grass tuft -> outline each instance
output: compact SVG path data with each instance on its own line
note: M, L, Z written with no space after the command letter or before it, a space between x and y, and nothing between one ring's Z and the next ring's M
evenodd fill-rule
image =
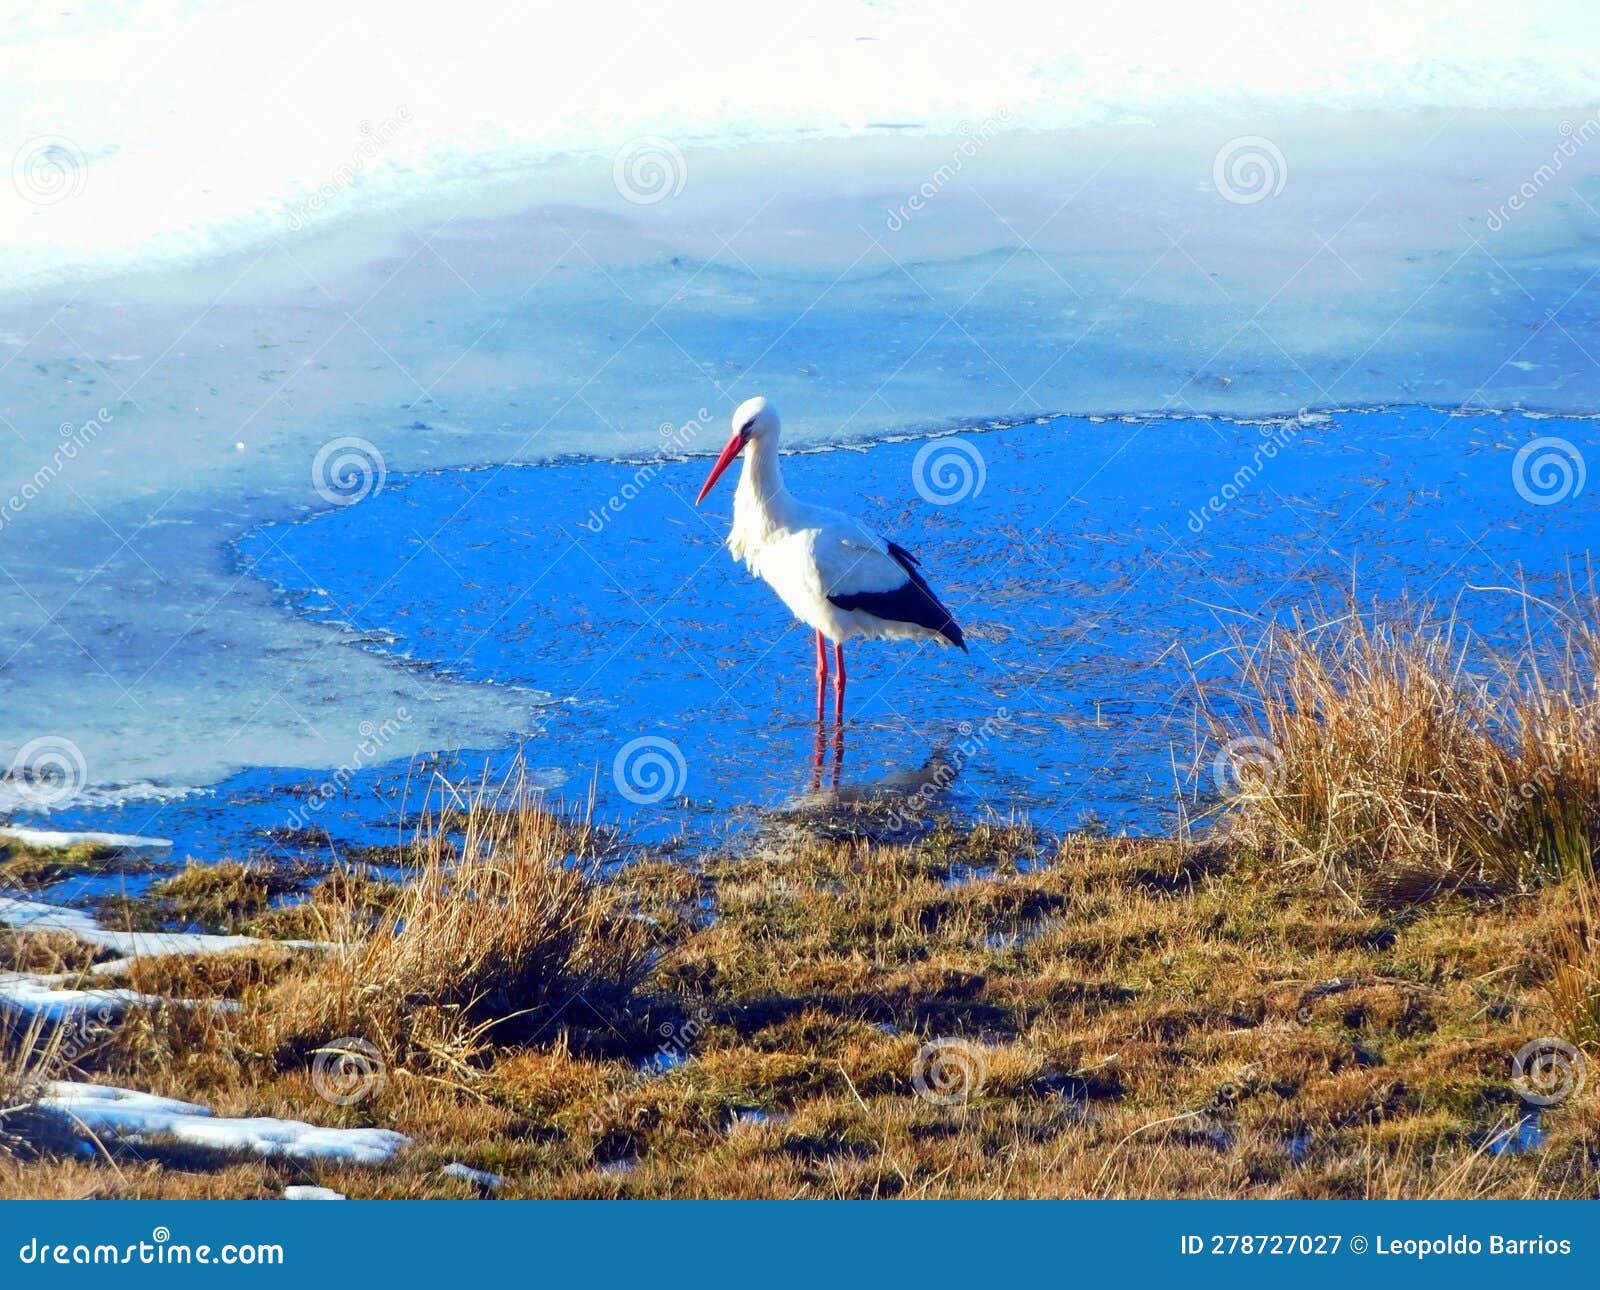
M18 890L25 891L37 890L70 877L101 872L115 866L128 871L130 854L115 847L93 842L79 842L67 847L34 847L14 838L0 836L0 891Z
M1364 885L1395 902L1422 899L1443 890L1526 891L1537 883L1570 877L1592 881L1600 828L1600 638L1589 618L1571 617L1564 652L1554 661L1482 658L1458 640L1454 625L1351 613L1318 628L1296 623L1271 632L1262 646L1244 649L1242 713L1209 704L1212 732L1223 748L1219 774L1237 790L1224 817L1232 838L1292 863L1309 866L1334 883Z
M418 841L416 871L381 912L375 913L364 889L351 886L334 922L334 948L318 960L318 970L284 981L263 1001L263 1014L285 1030L279 1041L314 1047L337 1037L356 1036L378 1046L389 1061L469 1075L488 1041L533 1032L572 1005L617 1011L640 978L648 963L648 932L596 878L591 833L526 804L504 809L482 799L456 819L451 833L433 828Z

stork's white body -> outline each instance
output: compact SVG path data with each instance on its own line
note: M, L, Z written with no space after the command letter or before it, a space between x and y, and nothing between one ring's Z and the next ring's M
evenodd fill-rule
M965 648L962 630L933 593L909 551L889 541L859 521L840 512L796 500L784 487L778 455L779 423L775 410L760 397L747 400L733 415L733 433L712 468L695 502L701 503L736 457L745 454L728 542L732 554L771 586L795 616L816 633L817 720L820 739L827 675L826 642L833 642L836 720L842 733L845 687L844 642L854 639L926 639ZM836 757L842 754L842 743L835 742Z
M893 593L908 584L908 570L890 554L887 542L861 522L838 511L795 499L783 485L775 439L751 439L735 496L733 521L727 544L733 556L770 586L798 620L836 644L855 639L927 639L951 645L938 631L917 623L885 618L861 608L843 609L828 598L868 593Z

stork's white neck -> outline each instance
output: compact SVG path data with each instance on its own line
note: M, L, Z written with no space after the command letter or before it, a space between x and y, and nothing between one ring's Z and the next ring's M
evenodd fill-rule
M755 507L769 514L780 512L788 498L782 477L776 445L766 438L752 438L747 444L744 454L744 462L737 490L736 504L741 503Z
M754 569L761 550L788 527L795 505L783 483L776 444L768 440L753 437L745 448L740 478L735 494L733 523L729 536L729 546L734 556Z

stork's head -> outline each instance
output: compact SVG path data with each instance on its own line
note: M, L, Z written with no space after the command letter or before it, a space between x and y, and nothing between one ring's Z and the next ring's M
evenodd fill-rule
M779 422L776 410L764 397L757 396L743 402L735 411L732 418L733 433L712 468L696 500L697 505L704 499L727 468L751 440L775 441L779 430Z

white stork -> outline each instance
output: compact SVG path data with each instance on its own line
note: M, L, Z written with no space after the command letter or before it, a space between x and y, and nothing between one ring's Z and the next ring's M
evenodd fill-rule
M842 722L846 678L842 647L847 639L925 639L966 649L961 629L931 590L909 550L887 540L850 515L795 499L783 485L778 454L779 416L765 398L755 397L741 404L732 417L733 433L713 466L697 498L697 506L740 452L748 450L736 493L728 545L733 556L768 583L798 619L814 630L816 639L817 720L822 721L828 672L826 642L833 642L835 669L835 717Z

